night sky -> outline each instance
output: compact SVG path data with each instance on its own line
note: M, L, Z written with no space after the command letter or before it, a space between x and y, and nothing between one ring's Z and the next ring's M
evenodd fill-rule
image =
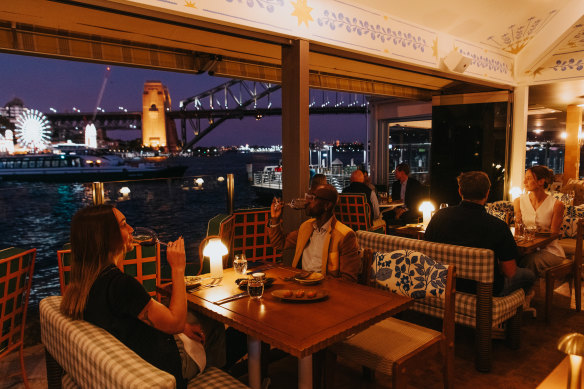
M48 113L51 106L59 112L72 112L73 106L84 112L94 112L106 70L106 65L9 54L0 54L0 104L3 106L15 97L22 99L26 107ZM143 83L148 80L160 81L167 86L171 97L173 110L178 110L180 100L200 93L226 82L228 78L212 77L206 74L196 75L117 66L112 66L111 72L100 106L107 111L117 111L120 105L131 111L141 111ZM273 116L257 121L253 118L231 120L224 123L203 139L198 145L233 145L248 144L269 145L281 143L281 117ZM310 120L310 141L317 139L327 141L339 140L348 142L357 141L364 142L366 135L366 116L361 115L313 115ZM140 136L140 132L120 131L108 131L108 136L113 138L132 139ZM279 105L279 97L273 100L274 107Z

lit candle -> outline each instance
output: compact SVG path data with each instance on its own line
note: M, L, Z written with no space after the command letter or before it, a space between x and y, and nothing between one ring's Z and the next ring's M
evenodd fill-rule
M419 206L419 211L421 211L423 215L423 229L425 230L431 218L432 212L434 212L435 208L433 204L429 201L425 201Z
M216 278L223 278L223 256L228 253L227 247L223 244L219 238L210 239L203 252L203 256L208 256L210 259L210 273L211 277Z

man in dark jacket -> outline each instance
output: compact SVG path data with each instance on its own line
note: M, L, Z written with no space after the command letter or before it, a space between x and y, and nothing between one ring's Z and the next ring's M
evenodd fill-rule
M416 223L421 215L418 209L422 201L425 194L425 190L422 184L414 178L409 177L410 172L410 168L408 164L402 163L397 166L395 170L396 181L393 183L391 195L392 201L403 201L404 205L395 209L395 210L384 213L384 218L388 224L393 225L399 224L403 225L409 223Z

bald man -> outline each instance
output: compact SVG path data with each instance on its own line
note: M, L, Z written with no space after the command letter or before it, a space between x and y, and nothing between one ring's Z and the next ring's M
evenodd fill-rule
M361 259L355 232L349 227L343 224L336 219L333 212L338 198L338 194L335 188L329 184L313 186L306 195L307 202L306 213L311 218L303 223L298 230L285 234L281 226L282 204L278 199L274 199L271 206L271 219L268 223L268 231L270 243L274 248L282 250L294 249L294 255L291 266L300 267L304 270L317 272L326 275L330 275L352 281L356 281L361 267Z
M372 221L380 217L380 212L379 203L377 197L375 193L365 182L365 178L364 173L360 170L356 170L351 174L350 181L351 181L350 185L344 188L343 189L342 193L361 193L365 194L368 203L370 207L371 217Z

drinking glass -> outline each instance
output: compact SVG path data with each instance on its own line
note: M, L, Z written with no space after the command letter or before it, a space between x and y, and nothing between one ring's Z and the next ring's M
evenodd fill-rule
M253 299L259 299L263 296L264 286L264 277L265 277L264 273L253 273L251 278L248 281L247 288L249 296Z
M525 240L528 241L533 241L535 238L535 234L537 230L537 226L535 225L530 225L525 228Z
M293 199L289 202L286 203L282 202L279 198L276 202L277 207L283 207L284 205L288 206L293 209L298 210L306 209L307 201L305 198L295 198L297 199Z
M448 207L449 206L448 203L441 203L439 207L439 209L443 209Z
M524 238L525 230L525 226L523 223L519 222L520 223L515 223L515 237L518 239L522 239Z
M135 227L132 236L133 242L141 245L142 246L152 246L158 243L165 246L167 245L167 243L161 242L158 237L158 234L153 230L149 228L145 227Z
M238 274L243 275L246 273L247 269L247 262L245 254L241 253L243 254L235 255L233 262L234 271Z

